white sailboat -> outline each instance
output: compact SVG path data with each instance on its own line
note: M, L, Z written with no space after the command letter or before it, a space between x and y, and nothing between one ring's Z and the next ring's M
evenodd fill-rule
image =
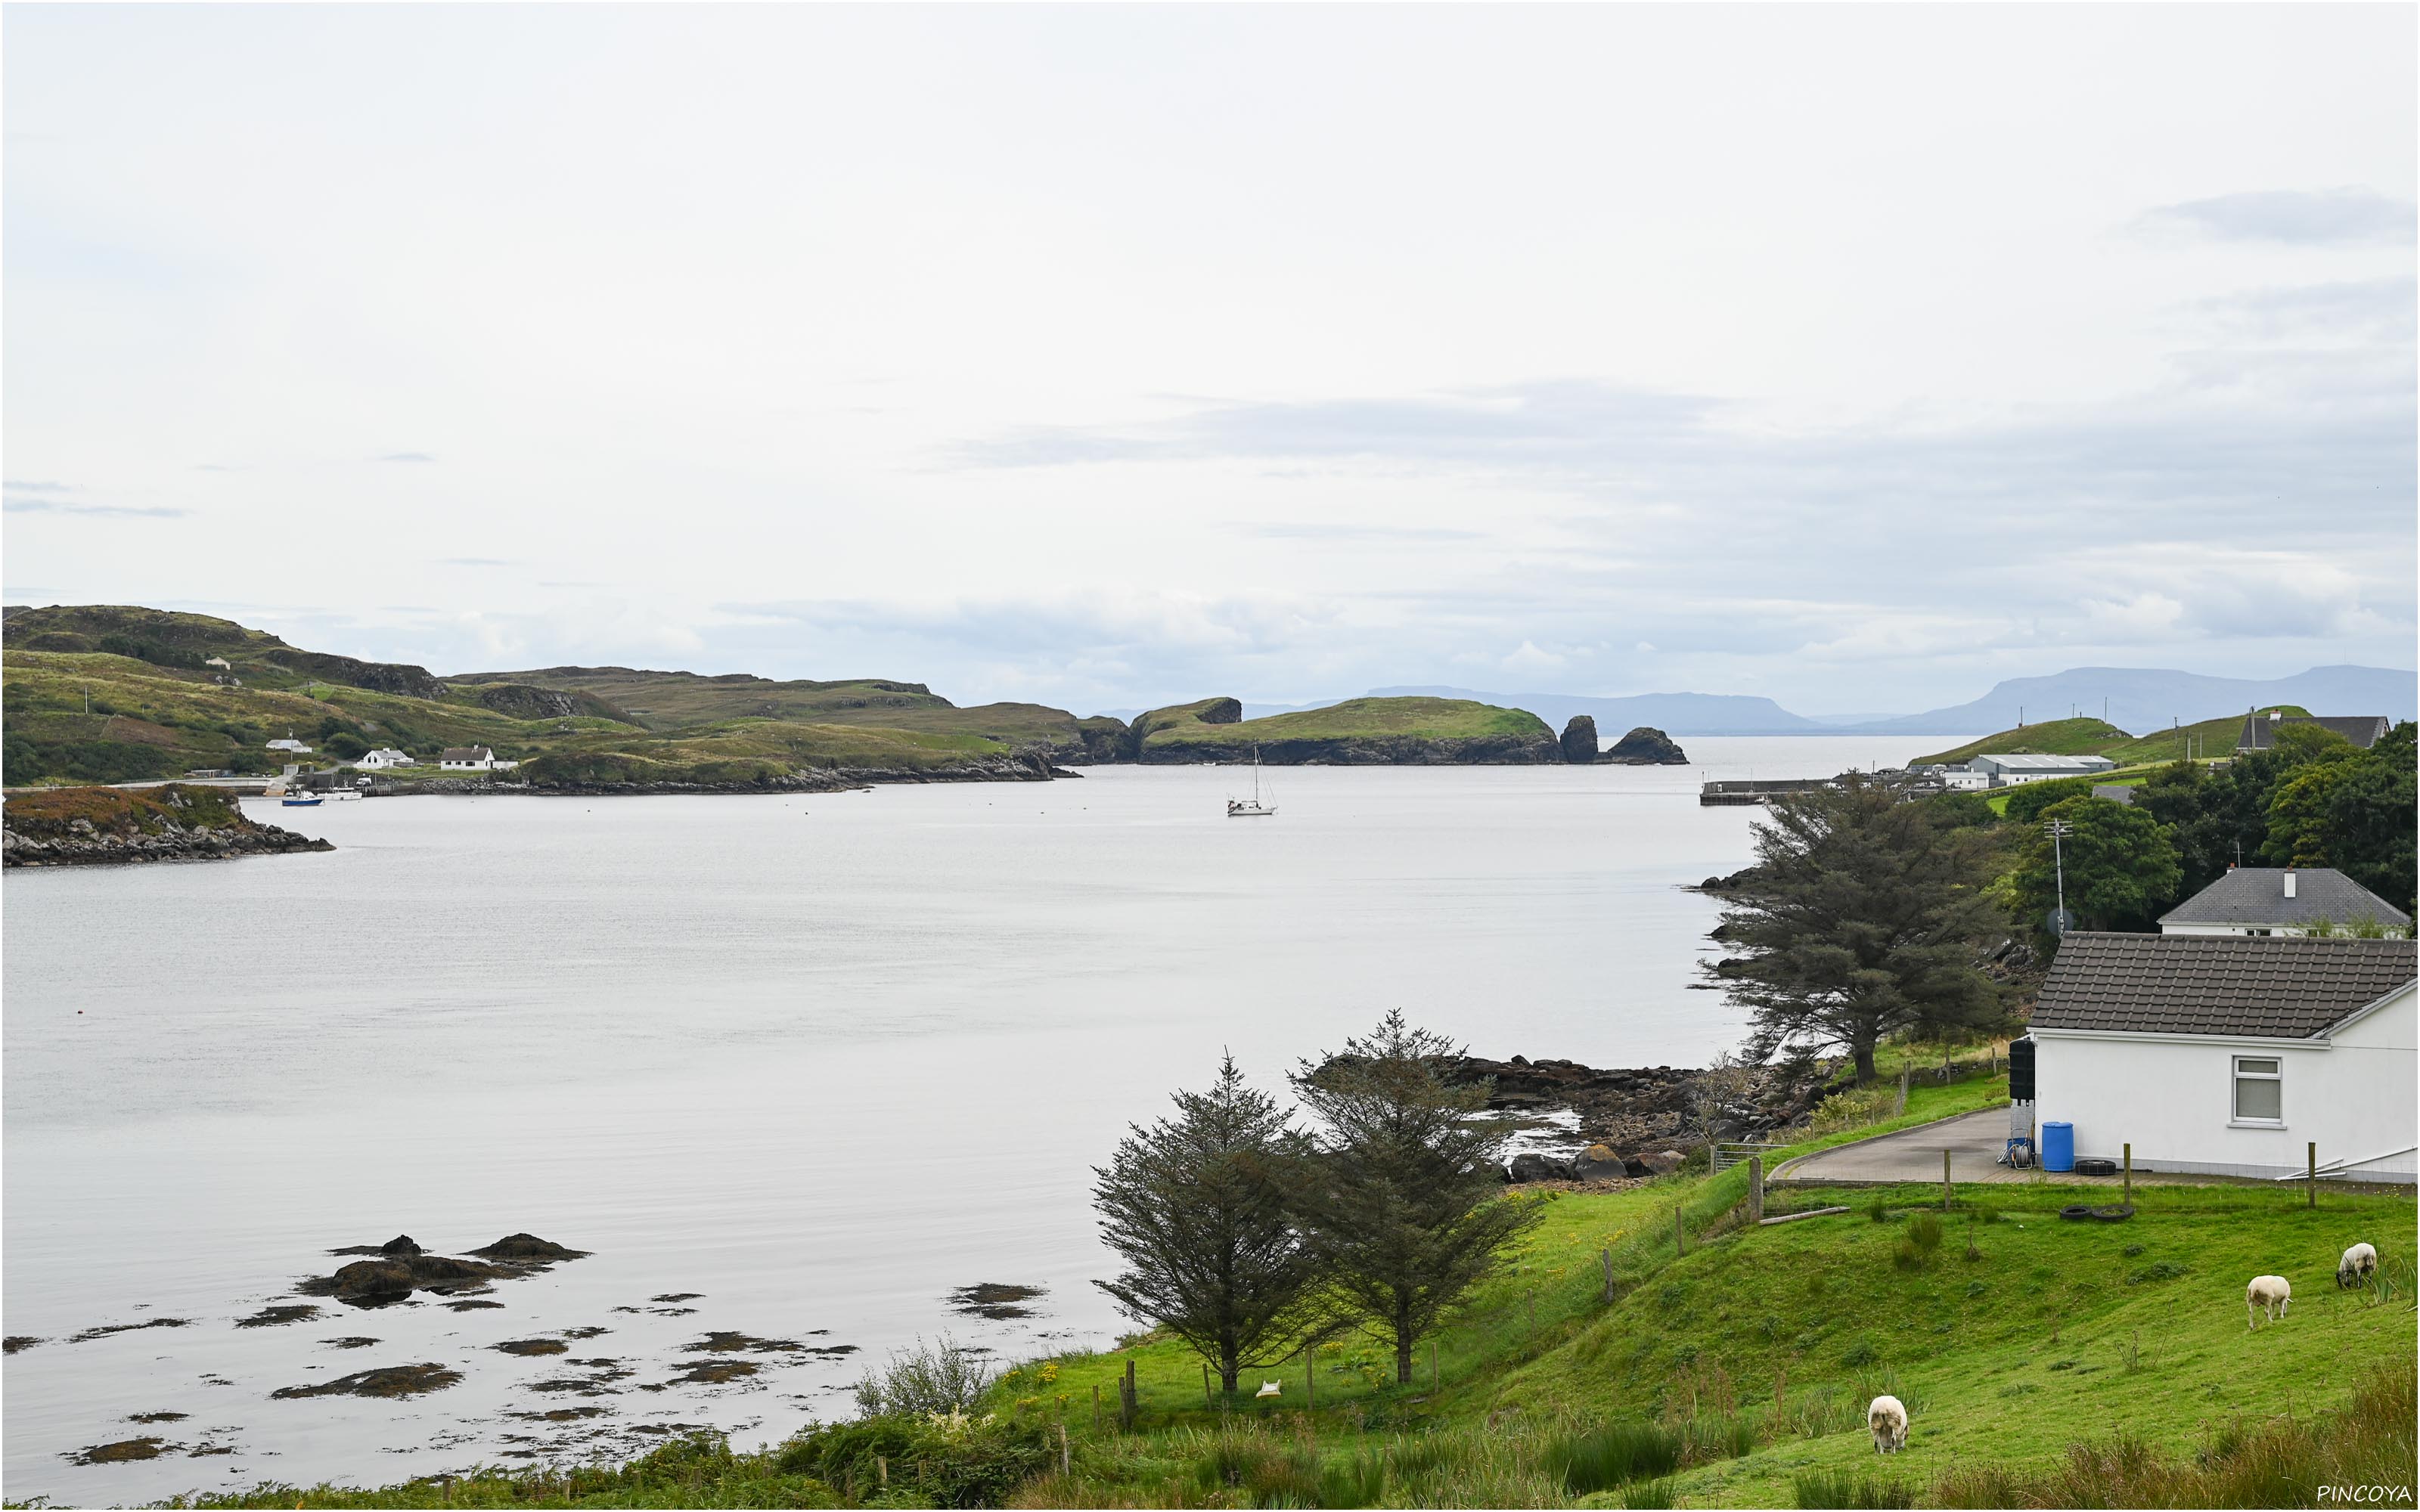
M1273 816L1277 810L1274 802L1264 802L1262 795L1261 766L1260 754L1256 746L1254 753L1252 795L1249 800L1231 798L1227 801L1226 813L1228 817L1246 817Z

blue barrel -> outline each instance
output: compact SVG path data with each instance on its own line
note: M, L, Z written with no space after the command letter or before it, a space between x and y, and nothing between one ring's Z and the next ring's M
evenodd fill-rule
M2074 1135L2071 1121L2051 1120L2040 1124L2040 1162L2042 1169L2052 1172L2071 1172L2074 1167Z

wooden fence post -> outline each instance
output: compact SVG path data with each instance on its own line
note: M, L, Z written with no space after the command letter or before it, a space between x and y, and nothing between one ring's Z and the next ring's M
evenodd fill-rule
M1139 1407L1139 1396L1135 1381L1135 1365L1131 1356L1125 1362L1124 1374L1121 1382L1121 1427L1131 1431L1134 1426Z
M1063 1419L1057 1426L1059 1442L1061 1473L1063 1478L1071 1473L1071 1456L1068 1436Z
M1748 1215L1751 1226L1762 1222L1764 1205L1763 1171L1761 1153L1748 1156ZM1608 1253L1608 1302L1610 1298L1609 1257Z

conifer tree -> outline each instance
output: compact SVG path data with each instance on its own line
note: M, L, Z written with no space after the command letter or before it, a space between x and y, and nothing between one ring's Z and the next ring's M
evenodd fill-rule
M1446 1312L1499 1265L1509 1245L1542 1216L1534 1204L1504 1196L1500 1164L1511 1125L1485 1116L1486 1084L1450 1085L1444 1077L1461 1054L1446 1038L1409 1026L1399 1011L1390 1012L1368 1039L1347 1041L1342 1053L1319 1062L1305 1061L1291 1079L1297 1096L1320 1123L1295 1191L1308 1245L1326 1285L1372 1334L1392 1346L1397 1382L1411 1382L1415 1346Z
M1169 1330L1210 1360L1227 1392L1235 1391L1241 1368L1285 1357L1298 1343L1303 1300L1313 1277L1312 1264L1290 1213L1284 1175L1295 1140L1285 1114L1269 1096L1247 1085L1230 1055L1207 1093L1176 1092L1177 1115L1149 1127L1132 1126L1107 1167L1095 1168L1094 1205L1102 1217L1104 1240L1126 1264L1115 1280L1095 1281L1129 1318Z
M1983 890L1995 870L1988 861L1993 841L1981 830L1946 825L1929 803L1905 801L1889 787L1849 774L1837 786L1779 798L1754 830L1758 863L1737 878L1718 935L1739 954L1707 968L1754 1017L1748 1051L1759 1059L1783 1045L1847 1048L1860 1081L1875 1075L1874 1047L1885 1035L1907 1026L1941 1029L1989 1024L2002 1011L2003 992L1978 968L1976 946L2009 929L2009 916Z

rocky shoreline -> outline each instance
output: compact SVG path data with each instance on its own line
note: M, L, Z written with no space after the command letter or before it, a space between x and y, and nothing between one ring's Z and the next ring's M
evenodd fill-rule
M1040 753L988 758L933 768L803 768L762 780L722 782L656 780L604 782L560 779L523 780L485 776L446 777L395 783L390 795L442 795L617 796L676 795L746 795L843 792L874 786L968 782L1031 782L1080 779L1083 774L1057 765Z
M0 827L0 865L6 868L133 864L166 861L233 859L241 856L334 851L333 844L248 819L231 795L216 789L174 784L144 791L100 788L63 789L9 797L5 805L5 827Z
M1490 1110L1536 1118L1565 1112L1576 1119L1572 1154L1528 1150L1513 1157L1505 1175L1511 1182L1566 1181L1596 1182L1664 1174L1681 1165L1690 1149L1713 1141L1761 1138L1804 1118L1824 1095L1835 1071L1817 1062L1754 1067L1599 1069L1565 1059L1530 1060L1517 1055L1505 1062L1466 1056L1448 1075L1452 1082L1490 1081Z

